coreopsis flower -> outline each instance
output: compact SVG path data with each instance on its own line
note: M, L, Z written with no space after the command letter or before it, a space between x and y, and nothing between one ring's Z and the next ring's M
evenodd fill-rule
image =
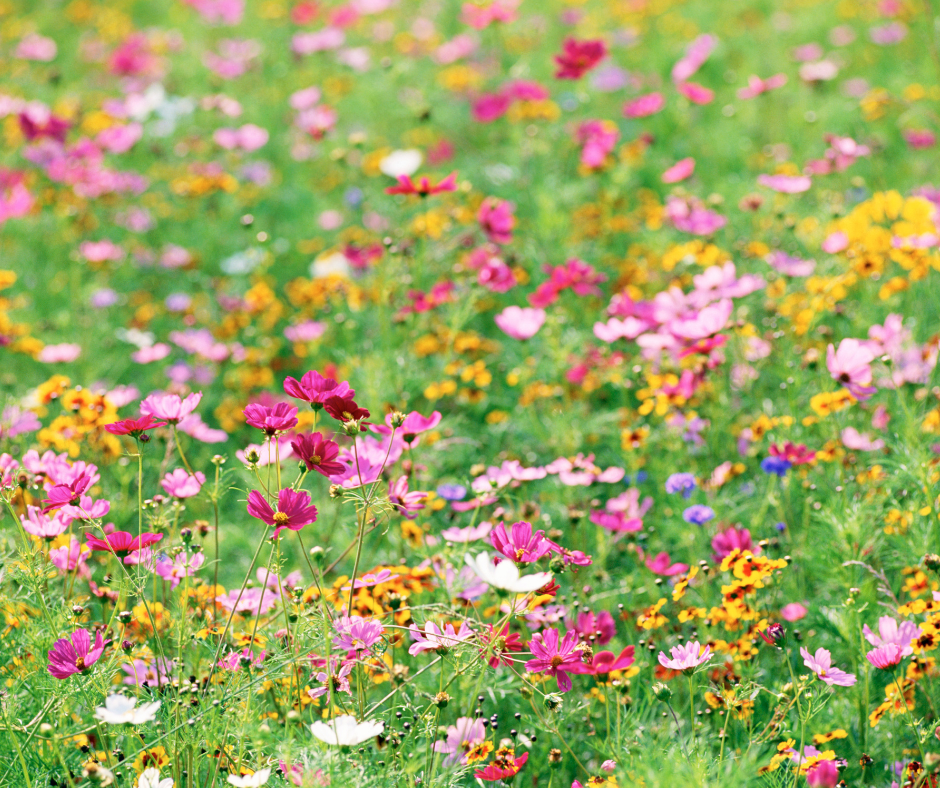
M359 616L343 616L332 622L337 635L333 638L333 642L338 648L348 651L366 651L381 640L386 631L380 622L372 619L366 619Z
M294 428L298 423L296 407L285 403L278 403L272 407L256 404L250 404L243 409L247 424L261 430L270 437Z
M145 703L138 707L136 698L130 697L120 694L108 695L105 701L105 706L96 708L95 718L110 724L131 724L138 725L154 720L161 703L160 701Z
M337 745L353 746L361 744L381 734L384 729L384 722L367 720L360 722L351 716L343 715L334 718L328 722L316 721L311 726L311 732L318 739L328 744Z
M49 662L47 668L51 675L59 679L64 679L76 673L88 671L91 667L101 656L105 647L110 641L104 641L100 631L95 633L95 640L92 645L91 635L87 630L79 629L74 632L67 638L60 639L55 642L52 649L48 651Z
M436 741L433 748L435 752L448 754L448 761L463 764L467 763L467 753L486 740L486 728L482 719L466 717L459 717L454 725L449 726L446 730L446 741Z
M479 578L492 587L515 593L533 593L552 581L552 576L550 572L535 573L531 575L521 576L515 562L510 560L501 560L496 564L487 553L482 553L475 557L466 556L466 562L470 568Z
M143 400L140 407L141 413L145 415L149 415L175 425L194 412L202 397L202 393L198 392L189 395L183 400L177 395L157 393L152 394Z
M105 430L110 433L116 435L128 435L138 440L143 433L166 425L167 421L159 421L155 420L153 415L148 413L137 419L127 419L109 424L105 425Z
M501 748L497 753L493 763L474 772L474 777L486 781L498 781L514 777L528 760L528 752L518 757L514 757L514 750Z
M339 383L331 378L324 378L318 371L312 370L303 375L300 381L288 376L284 382L284 390L289 396L309 403L315 411L322 409L324 401L333 396L351 399L355 394L355 390L351 389L346 381Z
M804 665L812 671L823 682L831 686L853 686L856 682L856 676L845 672L840 669L832 667L831 660L831 653L823 648L817 649L814 655L806 649L801 647L800 653L804 660Z
M250 515L259 519L269 525L275 525L274 539L285 528L295 531L301 530L304 526L315 522L317 518L317 508L311 504L309 494L303 491L297 492L290 489L283 489L278 493L277 510L275 511L260 492L254 490L249 493L247 510Z
M889 616L881 616L878 623L879 631L877 635L873 633L866 623L863 628L863 633L866 639L873 645L877 647L882 647L894 644L899 646L902 651L902 656L910 656L913 652L912 642L920 636L920 626L913 621L903 621L899 624L896 620Z
M198 471L191 475L183 469L177 469L171 473L167 473L161 481L161 485L166 493L170 496L179 499L184 499L197 495L205 481L205 475Z
M351 395L345 397L335 396L329 397L323 401L323 406L329 415L338 421L345 422L367 418L371 415L367 409L361 408L356 404ZM362 422L364 426L369 422Z
M397 177L398 185L386 188L386 194L398 194L417 195L424 197L440 193L457 191L456 172L453 172L444 179L436 184L432 183L427 176L423 176L415 183L409 175L401 175Z
M607 47L602 39L580 41L570 37L564 40L561 54L554 57L557 67L555 78L559 79L576 80L598 65L607 55Z
M446 654L453 646L470 638L474 634L465 621L461 623L460 629L455 631L453 624L447 624L441 629L433 621L426 621L423 631L412 623L410 630L413 638L416 642L410 646L409 652L413 657L424 651L434 651L440 654Z
M711 649L709 645L704 647L697 641L689 641L685 645L675 646L670 649L671 659L663 651L659 652L658 661L664 667L678 671L690 671L709 661L711 657Z
M555 546L553 542L547 538L542 530L534 531L530 523L522 521L513 524L508 531L501 521L489 535L490 541L499 553L518 563L534 563L544 556L554 551Z
M563 692L568 692L572 686L571 681L566 671L571 671L581 663L582 652L576 648L579 643L578 633L573 630L567 632L560 638L558 630L548 628L539 633L534 634L528 646L534 658L526 663L526 669L530 672L544 673L555 678L559 689Z
M897 666L903 658L903 650L899 645L892 643L871 650L866 653L866 658L874 667L884 670L890 670Z
M308 470L315 471L327 477L343 473L347 467L335 460L340 450L339 445L333 441L324 438L320 432L309 435L302 434L295 437L290 444L295 455L304 462Z

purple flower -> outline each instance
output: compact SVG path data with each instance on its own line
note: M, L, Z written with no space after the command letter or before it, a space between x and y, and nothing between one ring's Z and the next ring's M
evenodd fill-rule
M441 498L448 501L461 501L467 496L467 487L456 484L446 484L438 486L435 493Z
M856 676L845 672L837 668L832 667L831 660L831 653L823 648L819 648L813 656L806 648L801 648L800 653L804 660L804 665L810 669L819 679L831 686L853 686L856 682Z
M709 507L705 505L697 504L684 510L682 515L685 522L698 525L702 525L714 518L715 512Z
M763 472L769 475L773 474L779 477L783 477L792 466L791 462L781 457L769 456L762 461L760 466Z
M55 642L52 649L48 651L48 670L55 678L64 679L76 673L88 671L91 667L101 656L105 647L110 641L104 642L101 633L96 631L94 644L91 643L91 635L87 630L75 630L68 638L59 639Z
M534 658L526 663L527 672L545 673L556 678L558 687L563 692L568 692L572 686L571 680L566 671L571 671L580 664L583 652L577 649L579 638L578 632L574 630L567 631L561 641L556 629L545 629L533 636L529 643L529 647Z
M668 477L665 486L666 493L673 494L677 492L682 492L683 498L688 499L697 485L694 475L690 473L674 473Z
M670 649L671 659L667 657L665 653L661 651L658 656L658 660L663 667L679 671L689 671L709 661L711 657L710 646L702 647L698 641L691 641L681 646L675 646Z

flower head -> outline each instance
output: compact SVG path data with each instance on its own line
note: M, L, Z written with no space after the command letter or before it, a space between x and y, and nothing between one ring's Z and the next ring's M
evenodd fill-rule
M301 434L296 436L290 444L296 456L304 462L308 470L316 471L327 477L342 473L346 470L346 467L335 459L339 453L339 444L325 438L318 432L310 435Z
M856 682L856 676L845 672L840 669L832 667L831 660L831 652L821 647L812 655L806 648L801 648L800 653L804 660L804 665L808 668L821 680L831 686L853 686Z
M170 473L166 474L160 484L166 493L172 497L182 499L192 497L198 494L206 480L204 474L198 471L194 474L189 474L185 469L177 469Z
M288 488L278 492L277 511L273 509L261 493L254 490L249 493L247 510L250 515L259 519L269 525L275 526L274 539L285 528L295 531L300 531L304 526L317 521L317 508L311 504L309 494L303 491L296 492Z
M384 721L365 721L359 722L352 716L345 715L336 717L328 722L316 721L311 726L311 731L316 738L328 744L354 746L362 743L382 733L384 729Z
M79 629L72 633L69 637L57 640L48 654L49 662L47 667L49 671L55 678L64 679L76 673L88 671L91 667L101 656L105 647L110 641L104 642L100 631L95 633L95 642L91 643L91 635L87 630Z
M337 633L332 642L339 648L348 651L365 651L381 640L385 632L384 628L381 623L375 620L363 618L359 616L344 616L334 621L334 628Z
M697 504L687 508L683 512L683 518L686 522L691 524L702 525L714 518L715 512L709 507L705 505Z
M554 57L557 67L555 78L559 79L576 80L598 65L607 56L607 47L602 39L580 41L570 37L564 40L561 54Z
M161 704L160 701L145 703L138 707L136 698L130 697L120 694L114 694L107 696L104 707L98 707L95 714L95 718L110 724L122 724L127 723L137 725L153 721Z
M904 656L902 648L896 644L892 643L887 645L881 646L866 653L866 659L875 667L879 669L886 670L892 669L900 663Z
M398 185L386 188L386 193L393 194L417 195L423 197L444 192L454 192L457 188L455 171L434 185L427 176L422 176L417 182L413 181L409 175L401 175L397 177Z
M526 669L530 672L544 673L555 678L559 689L563 692L570 691L572 684L567 672L579 672L574 669L582 664L582 651L576 648L579 642L578 632L570 629L561 639L556 629L545 629L541 632L534 634L529 646L534 658L526 663Z
M502 560L494 564L492 558L486 553L482 553L475 557L466 556L466 562L470 568L479 578L492 587L516 593L532 593L551 582L552 574L548 572L536 573L531 575L521 576L514 561Z
M675 646L670 649L671 659L667 657L665 653L661 651L658 656L659 663L664 667L679 671L690 671L710 660L711 656L710 646L702 647L698 641L691 641L681 646Z
M105 534L103 539L90 534L86 534L86 544L93 551L100 551L113 553L119 557L125 557L125 564L131 553L143 550L165 538L163 533L144 533L134 537L130 532L115 531Z
M159 421L155 420L153 415L148 413L137 419L127 419L109 424L105 425L105 430L110 433L116 435L129 435L137 440L144 432L166 425L167 421Z
M259 404L249 404L244 410L247 424L262 430L269 437L296 427L298 422L296 407L285 403L278 403L272 407Z
M155 393L150 395L142 401L140 409L142 414L155 417L171 424L176 424L194 412L202 397L202 393L198 392L189 395L183 400L178 395Z
M294 398L310 403L314 410L321 409L325 400L330 397L352 398L356 393L347 382L338 383L335 379L322 377L317 371L311 370L303 375L299 382L291 376L286 378L284 384L285 393Z

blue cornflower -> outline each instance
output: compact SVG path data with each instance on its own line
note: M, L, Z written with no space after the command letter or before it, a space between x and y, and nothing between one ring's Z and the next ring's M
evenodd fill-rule
M682 516L685 521L691 524L702 525L715 517L715 512L709 507L705 505L697 504L685 509Z
M452 501L459 501L464 499L467 494L467 488L461 485L455 484L446 484L438 486L435 493L445 500Z
M689 499L693 491L697 485L694 475L690 473L673 473L667 479L665 485L666 493L673 494L681 491L685 499Z
M782 478L792 466L791 462L781 457L770 456L761 461L761 469L767 474L774 474Z

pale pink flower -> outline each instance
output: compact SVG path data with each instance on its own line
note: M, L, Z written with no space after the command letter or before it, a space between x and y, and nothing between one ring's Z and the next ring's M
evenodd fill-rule
M659 112L665 107L665 100L662 94L658 92L654 92L639 97L627 103L623 108L623 113L625 117L633 119L650 116Z
M667 657L665 653L660 651L658 657L659 663L664 667L678 671L690 671L710 660L711 656L710 646L701 646L698 641L691 641L683 645L675 646L670 649L671 658Z
M544 323L546 318L546 313L544 309L536 308L527 308L516 306L509 306L495 317L496 324L502 331L512 338L519 340L529 339L537 333Z
M81 354L82 349L80 345L71 343L64 343L53 345L47 345L40 350L36 357L37 360L44 363L68 363L76 360Z
M760 174L757 179L758 184L771 189L777 192L790 194L808 191L812 185L811 179L807 176L791 176L779 174L775 175Z
M827 350L827 368L833 378L844 386L858 400L868 399L877 389L871 385L872 377L871 363L877 356L872 342L848 338L841 341L837 351L831 343Z
M676 183L686 179L693 174L695 166L695 159L690 157L679 161L664 172L661 177L662 182L667 184Z
M807 649L801 647L800 653L804 660L804 665L808 668L821 680L830 686L853 686L856 682L856 676L845 672L832 666L831 653L826 649L820 647L813 655Z

